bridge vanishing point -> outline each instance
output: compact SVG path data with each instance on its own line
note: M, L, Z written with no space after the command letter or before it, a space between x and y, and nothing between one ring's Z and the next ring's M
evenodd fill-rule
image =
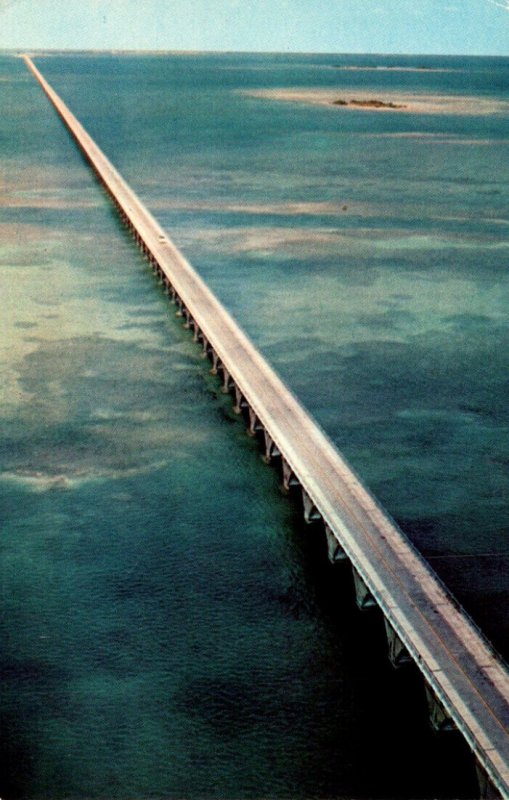
M42 87L115 204L120 214L188 326L212 362L212 372L221 373L224 391L233 393L236 412L245 414L249 431L263 439L266 460L280 459L284 487L301 487L305 521L322 521L331 562L348 560L352 567L358 607L379 606L384 616L391 660L396 667L407 660L414 661L423 676L430 709L430 719L435 728L457 727L477 760L481 796L509 798L509 674L505 664L429 566L353 472L333 444L272 369L134 193L28 57L23 59Z

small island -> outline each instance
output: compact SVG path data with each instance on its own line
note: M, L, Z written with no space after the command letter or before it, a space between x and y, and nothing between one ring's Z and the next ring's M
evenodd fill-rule
M367 99L363 100L353 99L349 100L341 99L333 101L333 105L344 106L350 106L375 109L402 109L406 108L406 105L383 101L376 99Z

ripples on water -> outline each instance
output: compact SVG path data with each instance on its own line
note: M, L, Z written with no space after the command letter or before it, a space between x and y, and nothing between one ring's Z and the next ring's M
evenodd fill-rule
M386 662L380 623L354 611L347 571L332 572L323 559L324 544L302 525L221 396L196 348L174 320L142 261L22 61L2 58L4 188L1 212L0 284L4 301L1 361L2 423L0 491L2 510L2 797L62 797L469 797L473 791L461 741L438 742L428 731L418 676L394 672ZM378 61L374 57L230 56L189 57L66 56L38 59L41 69L287 381L439 571L507 654L507 360L507 115L377 113L281 102L247 94L248 90L286 89L455 96L507 103L507 60L445 59Z

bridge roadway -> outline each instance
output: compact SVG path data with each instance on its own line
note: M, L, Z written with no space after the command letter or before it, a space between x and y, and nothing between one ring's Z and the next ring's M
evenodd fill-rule
M423 674L429 695L435 702L435 720L451 720L465 738L487 780L503 798L509 798L509 680L508 669L428 565L353 472L332 443L257 350L173 243L27 56L24 61L43 88L117 206L120 213L186 319L223 378L225 389L235 391L236 405L245 407L251 429L264 432L267 458L281 454L285 485L301 485L306 519L322 519L328 539L330 556L349 558L357 581L359 606L374 601L383 612L390 641L398 653L406 651Z

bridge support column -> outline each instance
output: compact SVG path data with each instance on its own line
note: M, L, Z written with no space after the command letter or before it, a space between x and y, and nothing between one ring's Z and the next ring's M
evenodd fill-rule
M328 554L328 558L331 564L335 564L347 560L347 556L331 529L326 523L324 527Z
M234 386L234 383L227 369L223 367L223 379L222 392L227 395Z
M477 779L479 788L479 796L480 800L502 800L502 796L493 784L482 766L477 761L475 765Z
M353 568L353 576L355 593L356 603L359 609L362 610L373 607L377 605L376 601L362 578L357 571Z
M453 731L456 730L456 726L443 706L430 687L426 683L425 690L429 713L429 720L432 728L437 732Z
M210 349L210 345L206 337L202 334L202 357L205 358L209 356L211 351Z
M291 487L300 485L301 484L288 463L283 457L282 462L282 466L283 488L287 491L289 491Z
M250 436L255 436L257 432L263 430L263 427L254 410L250 406L248 414L249 418L248 427L248 432Z
M233 407L234 414L241 414L242 410L248 407L248 404L241 392L239 388L235 385L235 403Z
M211 374L216 375L218 374L218 370L219 370L221 366L221 362L216 352L212 350L212 363Z
M411 658L403 643L388 620L384 617L384 622L388 645L388 655L391 663L396 669L412 662Z
M269 464L272 458L281 456L281 453L278 447L272 438L266 430L264 430L264 434L265 450L264 460Z
M302 491L302 498L305 522L309 524L315 521L318 521L322 519L322 517L318 509L311 498L303 488Z

